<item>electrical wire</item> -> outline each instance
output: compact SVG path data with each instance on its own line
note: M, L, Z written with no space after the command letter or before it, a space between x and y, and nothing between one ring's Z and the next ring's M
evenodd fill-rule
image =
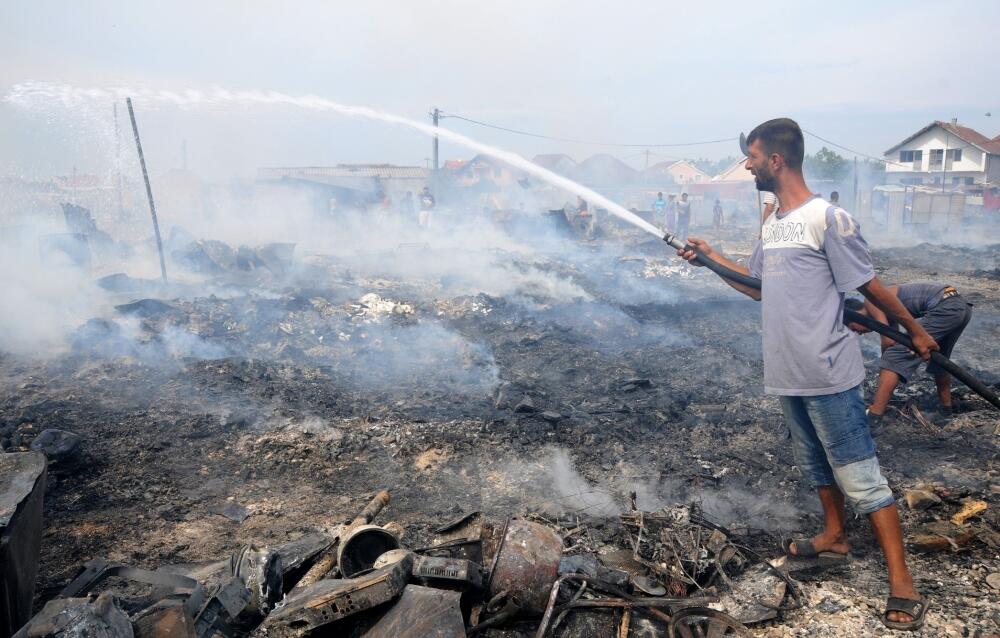
M805 129L802 129L804 133L842 150L849 152L864 158L909 169L912 164L898 162L869 155L838 144L809 131ZM968 142L955 146L949 146L946 150L950 151L976 147L976 145ZM953 132L945 129L948 136L955 137L964 142L966 141ZM937 171L926 171L932 173Z
M842 150L852 153L859 156L879 162L883 162L889 164L893 164L899 166L907 166L901 163L883 159L860 152L838 144L809 131L805 129L802 129L804 133Z
M446 113L442 111L439 117L457 119L481 126L520 135L556 141L578 144L610 147L633 148L654 148L695 146L729 142L739 140L735 137L695 142L675 143L638 144L630 143L615 143L557 137L514 129L484 122L456 114Z
M626 148L661 148L698 146L737 141L739 137L724 138L696 142L643 144L603 142L545 135L501 126L477 120L460 115L440 111L440 117L456 119L477 125L514 134L555 141L586 145ZM804 133L834 147L866 159L909 169L909 164L894 161L861 152L834 142L808 130L802 129ZM959 146L948 148L951 150L969 148L976 145L969 143ZM958 136L948 131L952 136Z

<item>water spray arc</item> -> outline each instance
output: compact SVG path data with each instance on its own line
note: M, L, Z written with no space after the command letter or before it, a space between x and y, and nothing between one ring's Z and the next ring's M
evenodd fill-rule
M482 154L490 156L548 183L577 195L592 204L604 208L613 215L659 238L663 233L653 225L604 196L576 182L542 167L514 153L485 144L448 129L362 106L346 105L315 95L294 96L272 91L231 91L218 88L207 91L187 90L180 92L164 90L142 90L126 88L83 88L66 85L36 82L25 82L14 86L4 99L9 103L29 105L40 100L57 100L71 106L86 101L124 99L130 97L152 103L170 104L184 108L230 104L235 105L288 106L322 112L332 112L351 117L359 117L407 127L421 132L433 138L439 137Z
M540 166L514 153L484 144L451 130L367 107L341 104L316 95L294 96L272 91L231 91L219 88L204 92L191 89L180 92L164 90L140 90L124 88L84 88L40 82L26 82L15 85L4 98L7 103L29 105L38 100L58 100L70 106L86 101L127 99L131 110L131 97L138 97L149 102L170 104L181 107L191 107L227 104L289 106L322 112L332 112L351 117L360 117L408 127L434 138L441 137L479 153L491 156L555 186L575 194L593 204L599 205L615 216L663 240L674 248L685 248L684 241L670 234L664 235L653 225L597 192ZM1000 410L1000 398L981 382L939 352L932 352L933 360ZM912 341L904 334L852 311L845 310L845 320L861 324L912 349ZM760 289L760 281L729 269L700 254L698 261L721 276L749 287ZM747 153L746 137L741 133L739 146ZM152 195L147 189L152 208ZM153 210L154 226L157 221Z

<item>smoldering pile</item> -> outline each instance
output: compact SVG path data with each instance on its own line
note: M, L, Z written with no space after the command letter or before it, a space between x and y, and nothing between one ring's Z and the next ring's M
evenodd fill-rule
M815 529L775 406L761 395L759 339L753 302L723 296L724 284L663 254L663 242L542 246L528 251L507 244L359 241L354 253L310 251L297 244L287 265L268 265L268 243L197 240L178 232L167 238L171 285L118 273L98 280L89 313L70 330L69 351L41 363L1 358L10 390L0 402L0 445L8 452L41 447L54 454L38 604L58 595L80 564L95 557L170 572L178 562L219 565L211 578L195 575L203 593L187 609L212 601L239 604L248 571L227 566L285 553L285 574L306 568L287 543L337 536L324 517L343 516L377 484L392 488L400 527L389 526L414 561L434 554L435 530L467 508L482 510L483 528L502 529L510 513L559 535L566 572L549 621L556 636L612 633L628 618L630 636L662 632L668 623L647 608L675 618L683 605L713 603L738 620L752 621L745 608L786 610L763 631L781 632L782 618L811 623L818 607L793 612L795 591L757 557L780 553L780 533ZM974 474L977 481L961 498L989 501L989 463L968 463L994 453L983 433L996 427L974 397L958 391L961 428L891 431L881 443L901 446L909 454L890 456L885 471L904 488L915 484L911 460L932 456L946 486ZM946 538L934 527L936 548L958 547L949 569L976 569L968 588L981 588L990 571L979 564L996 523L993 506ZM485 586L458 593L457 609L439 604L463 632L510 608ZM441 590L441 583L414 577L412 565L398 595L377 609L345 617L315 634L360 631L403 605L407 586ZM162 599L112 582L95 613L136 615ZM487 636L536 634L542 612L508 626L482 629ZM926 520L961 506L951 502L903 514L924 533ZM931 400L932 391L916 384L907 396L906 415ZM221 624L238 635L255 629L243 610ZM494 560L474 561L488 585ZM585 477L567 475L554 447L566 450L566 464ZM619 498L635 488L644 511ZM989 611L967 606L956 612L984 619ZM872 592L847 591L836 600L857 601ZM925 566L930 576L948 582L941 569ZM469 595L483 610L473 618ZM703 611L692 623L719 617ZM774 603L782 583L787 597Z
M383 490L352 520L274 547L242 546L227 558L195 564L165 565L150 571L96 558L86 562L75 577L20 630L18 637L97 635L109 638L209 638L217 634L283 638L337 635L376 637L540 636L649 635L746 635L746 625L775 619L781 611L802 605L793 579L746 546L754 541L753 534L739 535L702 517L696 507L673 507L657 512L644 512L633 508L616 522L606 521L595 527L579 518L554 521L528 516L495 520L474 511L438 526L422 547L408 542L406 530L397 523L373 524L391 497Z

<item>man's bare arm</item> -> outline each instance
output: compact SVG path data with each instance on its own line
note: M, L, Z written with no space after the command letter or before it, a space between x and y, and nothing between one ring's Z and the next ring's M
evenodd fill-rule
M699 265L696 260L699 252L706 257L744 275L750 276L749 269L730 260L714 250L703 240L695 238L689 238L686 242L698 251L690 249L678 249L676 253L694 265ZM725 282L738 291L754 299L759 301L761 297L760 290L723 278Z
M865 310L869 317L883 324L889 324L891 323L884 312L873 304L872 302L866 299L865 302ZM889 336L881 335L881 350L883 351L896 344ZM898 298L898 286L882 286L887 290Z
M896 294L874 277L873 279L859 287L858 289L872 305L883 312L885 316L902 326L911 337L916 351L924 360L929 360L931 351L940 349L938 344L910 314L899 300Z

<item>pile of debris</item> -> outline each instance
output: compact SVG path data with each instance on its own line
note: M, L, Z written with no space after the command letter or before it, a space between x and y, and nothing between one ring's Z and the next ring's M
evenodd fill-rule
M265 268L276 276L282 276L288 273L292 266L295 243L270 243L255 247L242 245L235 249L223 242L215 240L192 240L185 243L175 238L171 238L171 244L183 244L173 250L171 254L175 262L193 271L213 275L217 275L231 272L250 271L260 268Z
M498 522L474 511L435 529L429 543L419 547L404 547L405 530L397 523L372 523L391 497L383 490L352 520L326 533L316 532L275 547L242 546L227 559L202 564L165 566L152 571L96 559L88 561L78 575L16 634L19 638L90 636L105 638L209 638L215 634L286 638L327 635L397 638L436 636L660 636L746 636L746 625L775 618L781 610L799 608L801 597L791 579L724 528L705 519L695 506L678 506L648 513L633 507L605 534L577 520L563 524L534 517L513 517Z

